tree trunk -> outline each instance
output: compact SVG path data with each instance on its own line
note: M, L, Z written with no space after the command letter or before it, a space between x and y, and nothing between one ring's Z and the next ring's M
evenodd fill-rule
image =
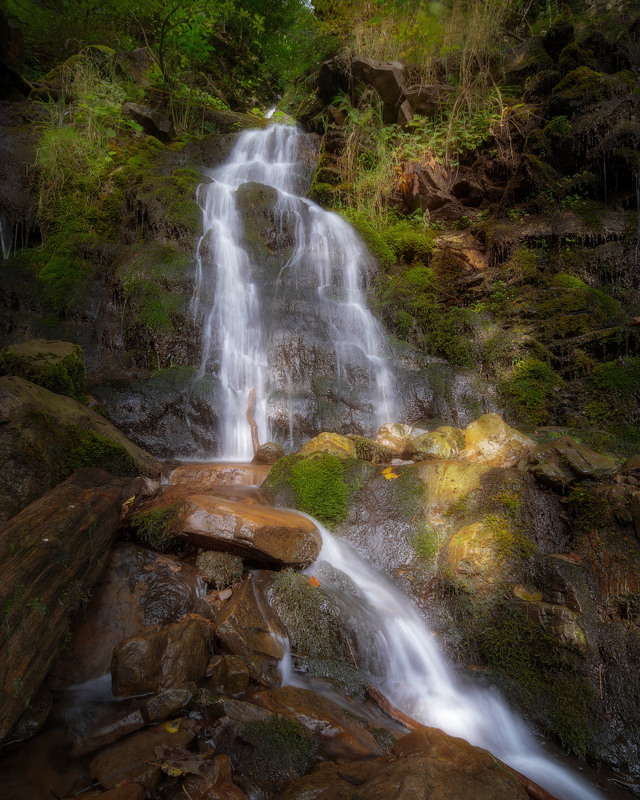
M71 619L80 606L86 602L107 561L107 555L117 534L125 502L145 488L146 479L114 477L99 469L86 469L78 472L29 506L8 522L0 532L0 717L0 741L4 740L36 693L64 642Z

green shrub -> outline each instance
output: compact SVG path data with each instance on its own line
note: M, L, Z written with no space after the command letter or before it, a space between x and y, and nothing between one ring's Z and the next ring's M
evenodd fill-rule
M561 382L560 377L553 371L549 365L537 359L526 359L517 365L506 387L506 393L510 408L518 420L524 422L535 425L543 422L550 416L550 402L554 390Z

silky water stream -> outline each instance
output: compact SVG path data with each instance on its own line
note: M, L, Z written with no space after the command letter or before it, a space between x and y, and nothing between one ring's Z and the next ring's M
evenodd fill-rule
M550 792L560 800L599 800L603 795L571 771L546 754L522 721L509 709L495 689L468 687L458 678L440 651L433 635L407 597L351 548L316 523L322 532L323 545L318 559L306 572L318 578L324 590L338 597L341 605L348 607L351 620L366 621L367 629L375 631L373 648L376 654L367 666L372 683L390 699L393 704L418 721L437 728L485 749ZM293 670L290 656L286 656L281 666L284 685L307 686L306 678Z

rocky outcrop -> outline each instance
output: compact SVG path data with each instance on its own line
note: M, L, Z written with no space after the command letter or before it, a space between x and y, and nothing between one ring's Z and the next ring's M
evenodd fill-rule
M3 464L3 480L0 486L0 520L7 519L80 467L99 466L118 474L130 475L143 474L155 476L160 474L160 465L153 457L132 443L102 416L70 398L57 394L17 377L2 377L0 381L0 458Z
M432 728L425 728L408 735L392 746L388 753L373 761L337 765L330 763L321 764L309 775L291 784L283 794L283 800L301 800L306 797L339 797L343 800L373 800L382 796L387 800L400 800L410 794L418 800L445 800L453 796L471 800L527 800L528 794L515 778L486 751Z
M86 388L84 359L81 348L69 342L40 339L34 339L16 343L0 351L0 374L19 377L57 393L66 395L80 401L83 397Z
M40 686L57 654L68 631L70 622L80 607L86 603L94 584L104 569L109 549L117 534L125 502L146 490L144 479L114 478L101 470L81 470L14 517L4 528L0 540L0 605L3 617L0 640L4 656L0 670L1 697L0 702L0 740L4 739Z
M123 105L123 111L131 117L136 123L142 127L147 134L153 136L163 142L168 143L175 135L175 130L171 121L162 113L137 103L130 102Z
M243 658L253 679L269 687L280 686L281 677L278 671L278 664L285 652L285 644L286 630L266 601L265 590L270 573L263 573L248 578L235 590L231 598L216 618L214 625L217 638L227 650Z
M563 490L572 483L588 480L602 480L611 479L616 471L616 462L610 457L599 454L576 442L566 435L548 444L537 447L529 453L527 459L530 472L543 483L556 489Z

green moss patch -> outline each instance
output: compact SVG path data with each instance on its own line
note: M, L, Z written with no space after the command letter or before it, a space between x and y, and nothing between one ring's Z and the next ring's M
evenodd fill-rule
M75 426L66 426L57 430L55 439L51 449L56 477L58 482L64 480L77 470L88 467L99 467L113 474L135 476L140 472L133 459L127 452L124 447L113 440L87 429L81 429Z
M280 783L304 774L310 766L315 749L303 725L299 722L283 715L274 715L266 722L256 722L246 723L241 729L241 737L254 747L251 771L256 778Z
M176 530L176 526L183 508L183 503L178 501L167 507L163 507L141 512L133 515L129 523L137 539L155 550L162 552L169 550L173 543Z
M201 571L207 583L214 585L217 590L222 590L238 581L242 578L243 570L243 564L242 559L229 553L211 551L207 551L200 554L195 562Z
M526 359L517 365L506 388L506 392L509 398L512 412L518 420L534 425L542 423L549 418L554 390L562 383L561 378L553 371L549 365L537 359Z

